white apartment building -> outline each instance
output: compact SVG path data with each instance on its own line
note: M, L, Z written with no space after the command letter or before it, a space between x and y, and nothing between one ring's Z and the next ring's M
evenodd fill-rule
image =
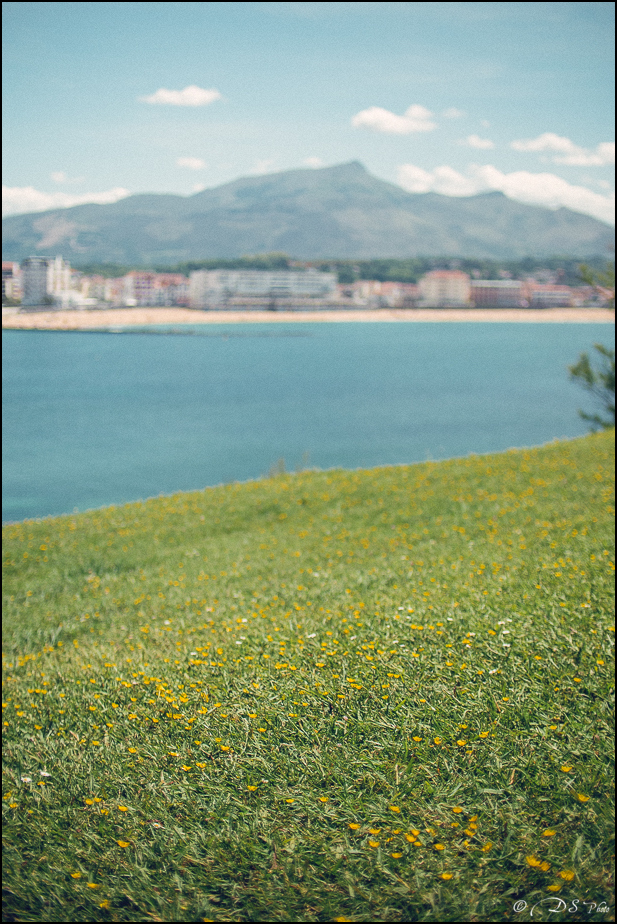
M439 308L454 307L466 307L470 305L471 297L471 287L469 275L459 270L434 270L421 277L418 284L419 288L419 307L435 307Z
M190 274L189 295L189 302L192 307L198 308L210 305L220 305L230 298L281 298L308 297L323 298L336 294L337 278L336 273L324 273L311 268L300 271L224 270L207 270L195 271Z

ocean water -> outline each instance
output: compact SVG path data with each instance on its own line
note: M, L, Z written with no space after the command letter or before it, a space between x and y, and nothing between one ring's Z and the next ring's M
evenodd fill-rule
M597 342L612 344L615 328L610 324L440 323L257 323L245 325L195 325L177 333L151 332L126 333L3 331L3 522L64 513L262 476L282 458L287 467L353 468L415 462L543 444L557 438L573 438L588 431L576 408L591 409L586 393L568 379L566 367Z

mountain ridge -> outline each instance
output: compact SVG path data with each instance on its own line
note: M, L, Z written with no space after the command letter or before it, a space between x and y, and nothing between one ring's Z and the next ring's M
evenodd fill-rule
M248 253L283 251L299 259L331 259L396 258L443 255L502 259L560 254L576 257L604 254L614 239L614 230L596 219L564 208L553 210L517 202L494 190L467 197L448 197L433 192L413 194L369 174L360 162L353 161L331 167L300 169L242 178L187 196L141 192L110 204L85 204L43 212L11 216L3 220L3 259L19 261L30 255L50 256L58 253L75 265L87 262L111 262L140 265L172 264L197 259L238 257Z

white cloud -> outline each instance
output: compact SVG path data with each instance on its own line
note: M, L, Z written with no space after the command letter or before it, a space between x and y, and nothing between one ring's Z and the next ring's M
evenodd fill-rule
M265 159L257 161L251 172L254 174L260 175L269 173L275 166L277 162L273 159Z
M221 99L221 95L217 89L203 89L195 85L190 85L179 91L160 88L153 94L149 96L139 97L139 101L151 104L184 106L195 107L208 105L217 100Z
M2 186L2 216L45 211L50 209L63 208L89 203L107 204L115 202L131 194L129 190L119 187L97 193L88 193L77 195L61 192L48 193L39 191L32 187L10 187Z
M206 188L204 184L200 183L193 185L192 190L193 193L198 193L202 191Z
M559 176L549 173L531 173L523 170L505 174L493 165L470 165L465 176L447 165L428 171L411 164L405 164L398 168L398 181L403 188L414 193L434 192L454 196L466 196L488 191L500 191L513 200L553 209L564 207L589 215L609 224L614 224L614 192L608 195L602 195L584 187L571 184Z
M466 113L454 107L451 107L443 111L442 115L446 118L460 118L465 117Z
M58 184L79 184L84 182L84 177L77 177L71 178L67 176L67 174L62 171L55 171L50 174L51 179Z
M550 132L546 132L533 139L514 140L510 146L515 150L525 152L552 152L557 156L553 156L553 162L570 165L583 166L598 166L615 164L615 142L606 142L598 144L594 151L576 145L568 138Z
M490 149L494 148L494 142L488 139L481 139L478 135L472 134L465 139L460 141L459 143L476 149Z
M302 162L304 166L315 168L319 168L323 166L323 160L318 157L308 157Z
M179 157L176 162L177 166L195 170L207 169L207 163L200 158L194 157Z
M431 131L436 128L436 123L432 121L433 115L429 110L419 104L414 104L408 108L402 117L380 107L371 107L356 114L351 120L353 127L363 127L379 132L393 134L406 134Z

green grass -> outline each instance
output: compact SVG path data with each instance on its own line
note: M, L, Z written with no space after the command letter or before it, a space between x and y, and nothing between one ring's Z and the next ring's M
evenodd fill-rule
M4 920L17 921L414 921L609 920L613 914L581 903L612 903L613 579L613 432L536 449L411 466L359 471L308 472L4 527ZM547 899L578 902L580 911L549 914Z

